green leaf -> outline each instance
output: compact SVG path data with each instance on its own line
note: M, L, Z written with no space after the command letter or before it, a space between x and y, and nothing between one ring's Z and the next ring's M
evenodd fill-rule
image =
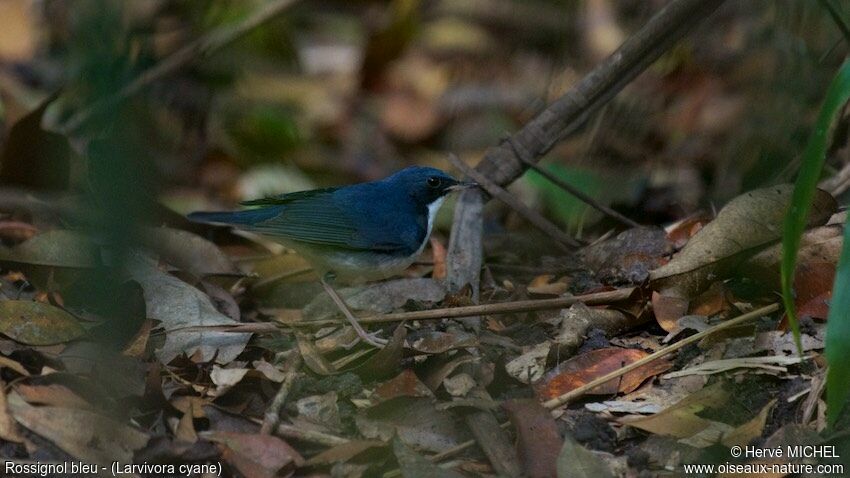
M18 342L29 345L51 345L68 342L82 336L86 332L73 316L61 309L45 303L20 300L0 301L0 332Z
M827 377L827 406L828 424L834 425L850 393L850 367L845 363L850 352L850 228L845 226L843 247L837 268L827 325L827 330L825 343L826 355L829 366Z
M845 61L830 85L823 105L803 155L801 167L795 185L789 210L785 218L783 233L783 255L781 267L781 280L783 300L788 320L793 332L798 351L802 356L802 350L799 326L795 312L794 296L792 289L797 256L802 234L806 226L806 220L822 171L829 140L839 112L850 99L850 61Z

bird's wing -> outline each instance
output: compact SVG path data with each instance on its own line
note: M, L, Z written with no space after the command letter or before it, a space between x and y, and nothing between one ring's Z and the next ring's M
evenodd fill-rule
M333 187L331 188L326 188L311 190L288 193L252 200L242 201L240 205L247 206L268 206L288 204L300 200L310 199L325 196L330 196L340 188Z
M381 250L389 252L404 248L405 244L393 242L386 237L386 232L375 229L371 217L361 218L356 224L348 211L348 205L333 196L337 188L298 192L244 203L248 205L282 206L282 212L278 215L252 225L251 230L272 236L277 236L311 244L356 250Z

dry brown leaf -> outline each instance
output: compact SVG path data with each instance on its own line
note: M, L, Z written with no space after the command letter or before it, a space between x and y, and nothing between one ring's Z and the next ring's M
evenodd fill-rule
M790 184L751 191L732 200L719 212L715 220L703 227L669 263L652 271L650 277L652 288L666 296L692 299L708 288L711 284L726 277L750 255L781 237L783 222L793 188ZM828 193L818 190L814 198L808 222L809 227L825 223L837 208L836 202Z
M405 369L397 376L377 386L371 397L374 404L378 404L399 397L433 397L431 390L422 382L411 369Z
M667 228L667 237L675 249L681 249L696 233L700 231L705 224L711 221L712 217L708 214L704 213L700 213L688 217L678 222Z
M87 401L66 387L58 384L42 385L30 385L19 383L14 386L15 391L26 401L31 404L47 405L90 410L94 410L94 407Z
M8 410L19 424L47 439L72 456L88 461L108 466L115 460L126 463L132 460L134 450L141 448L147 443L149 436L141 431L96 413L80 409L48 406L36 407L29 405L16 393L8 394Z
M797 260L798 268L805 264L814 263L827 263L836 264L841 253L843 242L843 226L828 225L811 229L805 232L802 237ZM782 247L781 242L767 248L750 258L737 269L739 273L778 288L780 284L780 268L782 253Z
M297 343L305 364L311 371L320 375L332 375L338 373L336 369L328 360L323 357L313 342L309 340L305 335L297 334Z
M619 369L648 355L643 350L616 348L612 347L594 350L572 358L560 364L554 369L548 372L542 381L537 384L535 389L542 400L548 400L568 392L586 384L597 378ZM647 379L668 370L672 365L666 360L656 360L640 367L618 378L590 390L588 394L612 395L619 392L628 393L636 389Z
M304 461L300 454L291 447L283 440L272 435L250 434L227 432L204 432L202 437L218 443L222 451L222 457L236 468L247 478L272 478L291 470L302 465Z
M518 453L521 466L524 471L524 475L533 478L557 478L557 460L563 443L557 425L550 412L537 401L532 399L508 400L503 405L516 432Z
M670 296L654 291L653 290L651 301L653 308L654 315L658 324L666 331L670 333L676 333L681 330L678 324L679 319L686 315L688 311L690 303L688 299L674 296Z

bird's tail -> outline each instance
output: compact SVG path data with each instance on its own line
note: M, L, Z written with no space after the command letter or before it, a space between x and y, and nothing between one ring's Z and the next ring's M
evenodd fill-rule
M272 218L283 212L281 207L266 208L237 211L209 212L193 212L186 217L193 222L219 224L250 226Z

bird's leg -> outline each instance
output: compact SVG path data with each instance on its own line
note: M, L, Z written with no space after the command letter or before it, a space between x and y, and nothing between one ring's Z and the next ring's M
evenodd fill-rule
M321 282L325 290L337 307L343 314L352 326L359 337L365 342L378 348L383 348L386 344L388 340L379 338L369 334L365 331L342 298L330 284L329 281L334 276L327 274L321 278Z

